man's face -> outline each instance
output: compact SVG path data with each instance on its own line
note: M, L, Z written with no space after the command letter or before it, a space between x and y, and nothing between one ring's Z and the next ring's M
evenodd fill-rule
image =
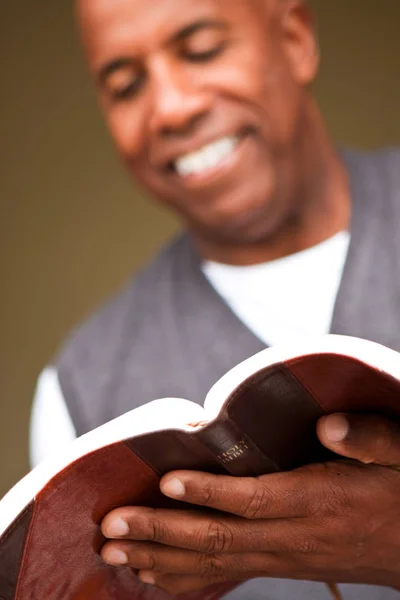
M89 64L99 87L102 105L115 143L130 172L157 199L174 208L198 235L216 239L256 241L272 232L289 208L284 206L285 189L292 179L304 111L305 86L313 77L316 66L314 58L305 56L308 26L300 11L284 13L284 0L79 0L79 12Z

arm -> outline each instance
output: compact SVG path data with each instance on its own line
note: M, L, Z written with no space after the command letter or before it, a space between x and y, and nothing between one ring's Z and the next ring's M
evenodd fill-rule
M52 456L73 441L76 437L76 432L61 390L56 370L52 368L46 368L39 377L34 398L31 417L30 430L30 458L31 466L35 467L44 460Z

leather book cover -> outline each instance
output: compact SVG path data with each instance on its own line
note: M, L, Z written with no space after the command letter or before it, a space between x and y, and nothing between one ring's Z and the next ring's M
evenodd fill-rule
M168 594L140 582L128 567L110 568L101 561L99 551L104 541L100 532L100 524L104 516L115 507L128 505L173 506L159 491L159 478L168 471L176 469L190 469L244 476L264 474L281 470L290 470L305 464L333 458L319 443L316 436L316 422L323 413L365 411L384 414L396 419L400 418L400 355L384 348L382 360L375 365L356 357L333 352L323 352L290 356L257 369L240 380L240 371L232 378L231 389L217 414L209 423L201 423L190 431L172 429L148 433L120 441L89 453L68 465L47 483L24 507L0 537L0 600L168 600ZM206 591L180 596L185 600L217 600L233 588L234 584L213 587ZM386 371L379 368L390 361ZM223 388L217 384L215 395Z

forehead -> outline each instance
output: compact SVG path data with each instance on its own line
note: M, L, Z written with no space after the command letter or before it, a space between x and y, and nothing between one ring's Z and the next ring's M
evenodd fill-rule
M133 44L138 51L145 51L155 44L161 43L178 31L198 20L217 19L233 25L240 23L244 26L249 24L253 21L258 22L254 18L257 6L260 6L260 0L78 0L77 4L79 21L85 44L90 56L97 61L104 59L104 55L131 49Z

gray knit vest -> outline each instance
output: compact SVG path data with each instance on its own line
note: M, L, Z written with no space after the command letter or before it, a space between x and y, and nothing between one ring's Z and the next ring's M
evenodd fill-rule
M188 236L184 234L163 250L152 264L137 275L121 294L75 331L58 357L56 365L63 393L78 434L82 434L130 410L156 398L171 396L187 398L202 404L208 390L217 379L236 364L265 347L263 343L245 327L210 285L201 270L201 261ZM332 332L366 338L400 351L400 150L389 150L365 154L346 152L344 158L350 176L352 195L351 241L331 327ZM324 584L270 579L258 579L244 584L228 595L228 599L309 600L330 600L329 592ZM400 597L400 593L384 588L342 585L344 599L388 600Z

